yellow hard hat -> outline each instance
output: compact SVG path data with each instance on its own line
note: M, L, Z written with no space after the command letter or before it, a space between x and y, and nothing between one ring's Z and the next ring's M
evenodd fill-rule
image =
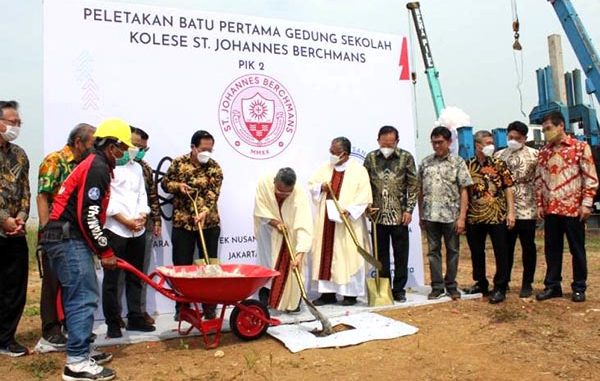
M131 130L129 124L121 119L117 118L110 118L106 119L99 124L94 134L94 137L99 138L112 138L118 140L118 142L124 143L129 147L133 146L131 139Z

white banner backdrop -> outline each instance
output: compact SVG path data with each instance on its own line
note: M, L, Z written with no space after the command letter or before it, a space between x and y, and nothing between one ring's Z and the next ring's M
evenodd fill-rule
M216 138L214 157L223 168L224 178L219 204L222 219L219 255L222 262L255 263L256 257L252 220L255 184L261 174L286 166L294 167L303 185L323 161L328 160L331 138L346 135L352 142L354 159L361 162L367 152L377 148L377 131L383 125L394 125L401 131L400 146L415 154L413 102L405 37L287 20L97 1L46 0L44 4L44 149L46 153L62 147L70 129L79 122L98 123L106 117L117 116L149 132L151 149L146 156L161 178L173 157L188 153L191 135L198 129L209 130ZM409 287L424 283L420 231L415 210L410 238ZM165 222L161 238L155 240L151 268L171 262L170 224ZM148 312L172 312L172 303L152 291L148 296ZM170 218L170 206L166 204L161 208L166 218ZM262 122L263 130L252 127L256 121Z

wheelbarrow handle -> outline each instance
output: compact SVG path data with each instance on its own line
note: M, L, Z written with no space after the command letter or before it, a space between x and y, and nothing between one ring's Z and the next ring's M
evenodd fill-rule
M164 285L167 279L161 272L155 271L148 275L145 274L139 270L123 259L117 258L117 268L122 270L127 271L133 274L149 285L157 291L162 294L166 297L170 299L174 300L178 302L190 302L187 298L181 296L171 289L164 287ZM158 282L154 282L153 278L158 276Z

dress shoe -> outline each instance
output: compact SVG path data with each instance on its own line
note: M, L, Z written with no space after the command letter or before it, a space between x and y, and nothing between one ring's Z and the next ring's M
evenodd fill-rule
M121 328L119 324L109 324L107 327L107 335L106 333L107 338L119 338L123 336L122 333Z
M504 301L506 299L505 292L506 291L497 290L495 290L490 294L489 299L489 303L492 304L497 304Z
M121 328L125 328L126 326L126 324L122 317L119 317L118 319L118 323L120 327Z
M320 297L312 301L315 306L322 306L328 304L333 304L337 303L337 299L336 298L335 293L323 293Z
M443 289L433 289L428 295L428 300L433 300L441 298L441 297L445 296L445 293Z
M143 318L146 323L151 325L155 324L155 319L150 316L146 311L143 316Z
M401 303L403 303L407 301L407 299L405 293L393 293L393 297L394 301Z
M583 302L586 300L585 293L584 291L574 291L572 295L572 301L575 302Z
M488 287L484 288L477 283L473 285L464 289L463 290L465 294L476 294L480 293L484 296L488 296L489 294Z
M356 304L357 302L357 297L349 296L344 296L342 301L339 303L343 306L351 306Z
M210 305L204 304L202 305L203 311L203 316L204 320L211 320L216 318L216 305Z
M524 285L523 285L520 291L519 296L521 298L528 298L532 296L533 294L533 290L531 285L530 284L526 284Z
M156 330L156 326L148 324L142 319L136 320L129 319L129 321L126 327L126 330L129 331L151 332Z
M262 287L259 291L259 296L258 294L259 300L259 301L265 305L266 306L268 306L268 303L270 295L270 291L268 288L264 287Z
M562 290L560 289L555 289L548 288L544 289L540 294L539 292L536 296L537 301L541 301L553 298L562 297L563 295Z
M458 290L454 288L455 289L447 289L447 293L451 298L453 300L457 300L461 298L461 294Z

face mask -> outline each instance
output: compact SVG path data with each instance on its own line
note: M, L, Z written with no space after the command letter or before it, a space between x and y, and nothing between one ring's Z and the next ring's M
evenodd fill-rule
M20 131L20 127L8 125L9 124L5 124L6 128L6 130L4 133L0 133L0 134L4 140L9 141L7 142L14 141L19 135Z
M547 130L543 132L546 142L550 143L553 142L558 135L558 131L555 129L551 129L553 130Z
M330 155L330 163L335 166L341 159L340 156L332 155Z
M117 166L121 166L126 164L130 161L129 150L125 151L122 157L116 159L116 164Z
M493 144L488 144L490 145L487 145L482 148L482 152L486 157L490 157L493 155L495 148Z
M384 157L387 158L396 150L394 148L390 148L384 147L385 148L380 148L380 150Z
M207 151L202 151L197 154L197 159L200 163L204 164L208 162L211 157L211 152Z
M514 151L518 150L523 147L523 145L522 143L517 141L518 140L508 140L507 145L509 149Z
M135 156L134 160L136 161L140 161L144 158L146 151L144 150L139 150Z

